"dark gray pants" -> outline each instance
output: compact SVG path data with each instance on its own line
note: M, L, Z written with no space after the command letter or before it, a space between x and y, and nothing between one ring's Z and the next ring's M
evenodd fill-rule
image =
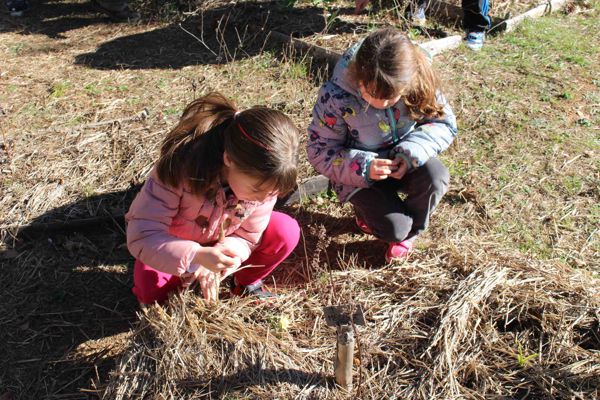
M358 191L349 200L354 206L357 217L363 220L372 231L375 236L387 242L397 242L412 238L422 232L428 225L430 215L448 189L449 177L448 169L437 158L431 158L426 164L407 174L400 180L389 178L375 183L369 188ZM399 192L405 195L404 199L400 199Z

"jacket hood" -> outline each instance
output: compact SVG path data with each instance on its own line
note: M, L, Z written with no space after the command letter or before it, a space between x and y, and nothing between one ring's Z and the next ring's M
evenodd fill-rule
M348 68L360 46L362 44L362 40L350 47L339 59L335 67L332 75L331 82L353 95L360 99L362 98L357 82L353 82L350 78Z

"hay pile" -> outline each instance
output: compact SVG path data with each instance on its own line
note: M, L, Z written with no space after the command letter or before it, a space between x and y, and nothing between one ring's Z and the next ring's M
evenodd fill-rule
M256 304L247 299L232 299L208 306L193 293L174 296L166 307L153 306L141 313L139 326L128 351L114 371L104 393L104 399L150 398L156 399L235 398L269 399L278 398L324 399L349 398L331 380L335 332L324 324L321 307L330 303L356 301L364 306L368 325L359 329L353 398L449 399L530 398L591 399L600 397L600 282L590 276L553 263L499 255L459 257L451 248L443 256L434 260L422 260L378 270L367 270L359 267L354 259L338 260L338 271L312 271L313 279L302 287L278 288L286 296L269 304ZM283 330L285 317L291 320L289 328Z

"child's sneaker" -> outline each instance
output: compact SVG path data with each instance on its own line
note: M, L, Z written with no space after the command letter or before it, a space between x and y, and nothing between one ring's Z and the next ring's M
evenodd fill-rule
M466 46L472 50L477 51L479 51L483 46L485 39L485 32L467 32L467 34L465 38L466 42Z
M412 252L414 246L412 240L405 240L401 242L393 242L389 244L388 249L385 256L387 264L388 263L406 260Z
M365 222L365 221L359 218L360 217L355 217L356 224L360 230L366 234L372 235L373 234L372 231Z
M265 299L274 298L278 296L268 291L263 287L264 283L261 279L255 283L250 285L246 285L236 284L235 279L231 279L231 294L242 297L254 296L261 300Z
M412 24L418 26L424 26L426 23L426 16L425 11L426 7L425 4L419 4L414 12L412 11L408 12L408 17Z
M29 4L27 0L6 0L6 5L8 9L11 16L15 17L19 17L23 16L23 14L29 10Z

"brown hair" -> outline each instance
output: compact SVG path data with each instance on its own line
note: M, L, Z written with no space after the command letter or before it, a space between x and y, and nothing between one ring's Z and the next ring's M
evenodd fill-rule
M187 182L194 194L211 193L216 189L220 172L224 166L223 155L225 151L241 171L265 182L272 182L280 195L285 195L294 189L297 176L297 167L298 131L291 120L281 112L262 107L254 107L238 113L235 104L218 92L213 92L191 102L185 109L179 122L166 137L162 144L160 157L157 163L157 173L160 180L174 187Z
M365 39L356 53L353 61L349 67L350 78L357 82L362 83L376 98L387 99L401 95L404 102L412 118L419 119L425 117L434 118L443 117L443 106L437 102L436 93L441 86L439 80L426 55L410 41L406 35L392 28L386 28L374 32Z

